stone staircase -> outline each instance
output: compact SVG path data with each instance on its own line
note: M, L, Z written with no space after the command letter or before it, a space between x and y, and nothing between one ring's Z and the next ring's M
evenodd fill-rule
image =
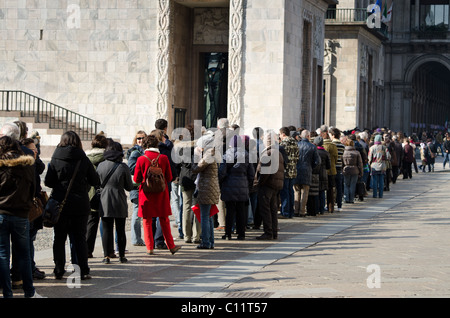
M27 123L28 133L29 137L33 131L39 132L40 140L41 158L50 158L59 142L61 136L65 131L72 130L76 132L80 137L82 141L84 150L91 149L91 142L96 133L98 122L81 115L27 93L20 91L0 91L0 126L7 122L11 122L19 120Z
M29 116L21 116L21 113L17 111L8 112L4 111L0 111L0 126L7 122L12 122L20 120L27 124L28 132L29 137L33 131L38 131L40 138L40 142L41 158L50 158L59 142L62 134L68 130L73 130L74 127L69 126L69 129L55 128L50 128L50 123L42 123L36 122L35 117ZM95 134L93 133L89 133L89 138L83 138L82 142L84 151L91 148L91 141Z

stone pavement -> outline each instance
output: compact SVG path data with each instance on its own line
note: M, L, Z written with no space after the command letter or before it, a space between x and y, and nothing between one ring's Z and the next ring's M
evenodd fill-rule
M37 251L35 259L39 267L49 275L46 279L35 282L37 293L50 298L187 298L192 299L303 298L322 297L326 298L437 297L450 297L450 252L448 247L450 218L450 172L442 170L442 158L438 157L434 173L413 173L413 180L399 180L382 199L373 199L370 194L363 203L345 204L342 212L315 217L284 219L279 220L280 233L277 241L255 241L262 231L249 230L245 241L226 241L221 239L223 232L215 231L215 250L197 250L194 244L180 243L183 247L176 255L158 249L156 255L146 256L144 247L128 246L128 263L122 265L114 258L109 266L102 264L102 251L99 239L94 255L90 262L92 280L78 281L76 273L68 273L63 280L55 280L51 274L53 267L51 250Z

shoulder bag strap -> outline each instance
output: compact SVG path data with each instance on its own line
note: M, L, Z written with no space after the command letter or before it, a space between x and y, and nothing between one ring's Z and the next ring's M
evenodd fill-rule
M114 166L109 172L102 184L101 187L102 188L104 188L109 180L109 179L112 175L119 165L119 164L121 164L116 162Z
M78 161L77 165L76 165L74 173L71 179L65 195L64 199L62 203L62 205L64 205L67 199L69 193L71 189L76 175L78 171L79 167L81 163L81 159L80 161Z
M162 154L158 154L157 158L153 161L157 164L155 165L159 167L159 159L161 155Z
M145 155L144 155L150 162L152 166L155 166L155 162L158 167L159 163L158 165L159 159L161 154L160 154L157 156L158 157L152 160L148 157Z

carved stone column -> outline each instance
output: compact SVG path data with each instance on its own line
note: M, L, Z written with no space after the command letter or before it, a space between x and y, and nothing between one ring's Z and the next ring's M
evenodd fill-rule
M158 47L157 56L157 72L156 76L157 106L156 115L158 119L162 118L168 120L169 114L168 99L169 77L170 47L171 13L172 15L171 4L172 0L158 0L157 31L157 43Z
M244 0L230 0L230 19L229 42L229 73L228 96L228 117L230 124L236 124L241 125L242 115L242 66L243 26Z

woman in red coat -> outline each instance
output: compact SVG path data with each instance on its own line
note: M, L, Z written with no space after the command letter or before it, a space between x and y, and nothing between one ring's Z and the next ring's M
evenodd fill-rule
M139 196L138 201L139 203L138 216L143 218L144 237L148 255L153 254L154 244L152 225L152 218L159 218L160 223L164 238L168 247L173 255L182 247L175 245L172 237L169 216L172 214L170 205L170 201L167 183L172 181L172 176L169 161L167 156L160 154L158 147L159 141L155 136L150 135L145 137L142 143L142 147L145 151L144 155L139 157L137 161L133 178L135 183L140 183L144 182L147 170L151 165L150 160L154 160L160 155L158 163L164 174L166 183L166 187L164 191L159 193L145 193L142 188L142 185L139 186Z

